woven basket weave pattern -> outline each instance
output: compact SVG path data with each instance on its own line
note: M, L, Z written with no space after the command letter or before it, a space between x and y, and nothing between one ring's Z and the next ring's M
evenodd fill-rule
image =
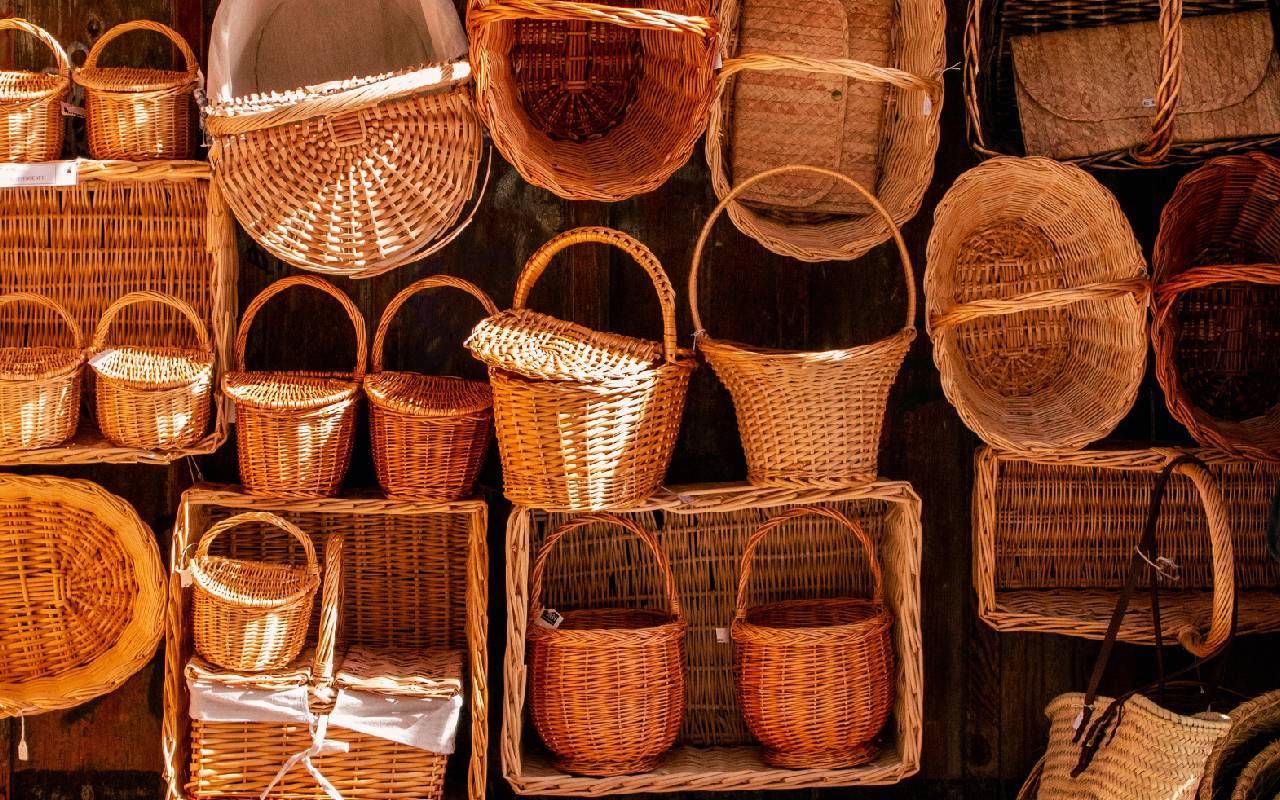
M57 74L14 70L0 71L0 155L0 162L39 162L57 159L61 154L65 128L62 105L71 91L71 64L65 51L51 34L26 20L14 18L0 19L0 31L10 30L20 32L37 39L52 54Z
M10 307L21 305L41 309L47 314L51 312L70 335L70 346L9 346L0 348L0 447L6 449L29 450L60 445L75 434L79 417L82 366L85 358L83 334L78 324L63 306L43 295L20 292L0 296L0 309L8 311Z

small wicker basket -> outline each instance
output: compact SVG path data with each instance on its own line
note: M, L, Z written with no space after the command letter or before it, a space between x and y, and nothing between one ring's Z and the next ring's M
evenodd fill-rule
M77 322L64 307L43 295L21 292L0 295L0 307L23 303L39 306L54 312L71 332L71 346L0 346L0 448L11 450L30 450L60 445L75 434L79 417L82 366L85 360L83 333Z
M315 593L320 582L320 570L311 537L291 523L269 512L247 512L226 519L212 526L201 538L189 566L193 583L193 632L196 650L208 661L229 670L259 672L286 667L302 650L312 615ZM247 523L262 523L282 530L300 543L306 564L302 566L242 560L209 554L212 543L222 534Z
M402 305L416 293L438 287L452 287L472 295L490 315L498 313L491 299L471 282L449 276L435 276L416 281L395 296L382 315L374 338L371 374L366 378L364 386L370 409L371 440L378 480L388 496L396 499L455 500L470 494L488 448L493 414L492 392L487 383L451 377L383 370L383 352L389 326Z
M90 151L94 158L102 160L183 160L191 156L192 95L201 82L198 59L181 35L163 24L147 20L137 20L111 28L95 42L83 65L76 73L76 82L84 86ZM120 36L134 31L147 31L157 33L169 39L183 57L186 69L182 71L147 68L99 67L98 61L105 47Z
M19 70L0 70L0 145L0 162L39 162L57 159L61 153L65 129L62 106L71 89L71 66L66 52L53 36L43 29L25 20L14 18L0 19L0 31L13 30L25 33L35 38L53 53L57 74Z

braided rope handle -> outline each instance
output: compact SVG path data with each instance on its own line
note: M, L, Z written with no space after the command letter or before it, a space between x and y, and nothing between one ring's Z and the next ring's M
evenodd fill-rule
M491 316L498 313L496 306L486 293L473 283L464 279L447 275L438 275L418 280L400 291L392 300L382 314L374 337L372 359L372 373L382 372L384 367L384 348L386 336L391 323L403 304L419 292L438 287L450 287L464 291L480 302L487 315Z
M528 260L518 278L512 309L525 309L529 293L556 255L571 246L587 243L597 243L612 246L628 254L648 275L656 290L662 317L664 358L669 363L675 361L677 354L677 333L675 313L675 291L665 270L650 249L632 236L611 228L595 226L576 228L558 235L540 247Z
M102 35L94 44L85 59L81 72L94 69L103 50L110 42L127 33L138 31L150 31L164 36L178 49L184 59L186 82L197 81L199 74L199 65L197 57L185 39L173 29L161 23L148 20L136 20L115 26Z
M741 71L770 71L793 70L841 75L858 81L886 83L900 89L921 91L926 93L935 108L939 108L943 92L943 82L934 78L924 78L899 69L874 65L854 60L817 58L794 55L770 54L744 54L725 61L718 77L722 85L732 76Z
M664 578L664 587L671 614L678 619L683 618L674 576L666 556L653 533L643 528L633 521L609 513L595 513L576 517L548 535L536 556L532 569L529 600L530 620L540 619L544 610L542 600L546 562L550 553L556 544L568 534L593 524L604 524L618 526L640 539L652 553Z
M342 578L343 536L334 532L325 538L325 563L321 593L321 608L313 669L313 690L327 692L333 683L335 674L335 656L342 597Z
M659 9L621 7L604 4L566 0L498 0L468 11L467 21L470 26L484 26L498 22L530 19L606 23L628 28L685 33L708 37L718 33L719 23L713 18L679 14Z
M105 345L110 326L121 311L129 306L144 303L155 303L168 306L177 310L189 321L197 336L200 351L212 352L212 345L207 327L194 308L184 300L173 295L152 291L137 291L121 296L111 303L103 313L95 330L90 346L93 351L101 350Z
M955 305L946 311L931 315L928 321L930 332L986 317L1008 315L1033 310L1042 310L1062 307L1089 301L1102 301L1132 295L1144 303L1150 291L1150 283L1146 278L1138 277L1116 281L1091 283L1073 287L1028 292L1014 297L983 299Z
M250 304L240 322L235 343L234 354L236 370L245 371L245 353L249 331L258 312L274 296L294 286L308 286L324 292L339 302L352 324L356 334L356 364L352 374L353 380L358 381L364 377L367 367L367 332L364 317L348 296L326 280L310 275L297 275L284 278L275 282L262 291Z
M82 329L66 308L52 299L44 295L28 292L15 292L0 296L0 307L18 303L28 303L40 306L53 311L60 317L72 334L73 342L72 348L77 350L84 349L84 338Z
M1214 578L1210 627L1207 634L1202 635L1198 627L1190 623L1177 632L1177 640L1188 652L1201 659L1216 653L1233 634L1236 597L1233 539L1226 501L1217 482L1200 462L1183 462L1174 467L1174 472L1190 479L1198 492L1206 513L1210 538L1212 567Z
M790 521L804 516L819 516L828 518L850 532L861 547L867 560L872 579L872 603L883 603L883 578L874 543L861 524L839 511L825 506L796 507L770 518L752 533L748 540L741 559L740 574L735 607L735 620L742 620L746 617L748 592L755 552L760 542L773 531Z
M71 62L65 50L57 40L46 30L24 19L16 18L5 18L0 20L0 31L9 30L16 30L27 34L37 39L53 54L59 78L69 79L71 74ZM48 94L61 94L62 88L48 90Z
M268 601L252 600L241 597L235 598L238 604L246 606L275 607L293 604L305 598L315 587L319 580L319 566L311 538L294 524L272 513L263 511L253 511L232 516L213 525L200 537L195 555L190 562L193 577L206 589L210 588L202 579L201 563L209 558L209 551L214 540L231 529L253 522L259 522L276 528L290 535L302 545L306 562L307 581L303 588L291 596Z
M986 156L998 155L987 147L982 126L981 107L978 98L978 83L980 71L982 10L983 0L969 0L963 42L964 64L962 85L966 110L966 133L971 148Z

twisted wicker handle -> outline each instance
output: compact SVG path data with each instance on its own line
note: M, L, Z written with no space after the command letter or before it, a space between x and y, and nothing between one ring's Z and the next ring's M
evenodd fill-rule
M284 278L275 282L262 291L251 303L245 312L238 329L234 353L236 370L245 371L245 352L249 330L259 310L274 296L293 286L308 286L324 292L339 302L353 325L356 335L356 363L352 376L357 383L364 377L367 367L367 332L364 318L350 298L327 281L312 275L298 275Z
M1178 463L1173 472L1188 477L1196 487L1205 509L1210 537L1213 575L1212 615L1208 634L1203 636L1197 626L1189 624L1177 632L1178 642L1195 657L1204 658L1218 651L1232 635L1236 600L1233 540L1226 502L1216 480L1199 461Z
M654 254L643 244L628 234L606 227L581 227L559 234L539 248L529 259L518 278L513 304L513 309L521 309L525 307L530 291L557 254L571 246L586 243L598 243L613 246L629 254L637 264L645 270L655 287L662 315L664 359L668 362L674 361L677 354L677 334L675 314L675 291L666 272Z
M239 514L223 520L210 527L199 540L196 553L192 561L192 566L198 574L198 564L209 557L209 550L214 540L224 533L236 527L252 522L260 522L284 531L300 542L303 548L309 579L305 587L290 597L263 601L239 597L238 603L247 606L272 607L294 603L307 595L319 579L319 566L312 542L309 536L292 523L270 512L254 511Z
M683 618L674 577L666 557L654 535L631 520L606 513L594 513L580 516L564 524L546 538L535 559L532 570L530 596L530 620L538 620L544 611L542 599L546 561L551 551L560 540L570 533L593 524L606 524L619 526L640 539L651 551L664 578L665 589L671 614L677 619Z
M105 46L122 35L135 31L149 31L163 35L180 51L185 63L185 73L189 81L197 81L199 74L198 59L185 39L173 29L161 23L148 20L136 20L131 22L123 23L110 29L97 40L87 55L81 70L91 70L97 66L97 62Z
M853 60L816 58L794 55L770 54L744 54L725 61L719 75L721 85L735 74L744 71L770 71L793 70L834 74L860 81L885 83L904 90L925 91L936 109L943 94L942 81L931 78L923 78L896 68L878 66Z
M1202 266L1188 269L1166 280L1160 282L1154 287L1155 301L1158 315L1166 314L1180 294L1194 289L1205 288L1216 284L1237 282L1270 285L1280 284L1280 265L1270 264L1236 264Z
M321 608L313 669L314 689L326 693L334 682L336 642L342 601L342 577L343 539L341 534L333 533L325 538L325 564L321 594Z
M71 63L65 50L57 40L46 30L26 20L18 18L5 18L0 20L0 31L9 30L16 30L27 34L37 39L49 49L53 54L58 75L63 78L69 78L71 74ZM46 95L61 94L62 88L56 88L48 91Z
M470 10L467 16L469 25L489 25L497 22L533 19L606 23L628 28L686 33L708 37L718 32L718 22L713 18L684 15L657 9L632 8L568 0L498 0Z
M438 287L451 287L464 291L480 302L487 315L491 316L498 313L497 308L489 297L473 283L461 278L445 275L438 275L418 280L399 292L385 309L379 322L373 343L372 372L377 373L383 371L384 363L384 348L386 336L391 323L403 304L419 292Z
M1150 291L1150 282L1145 278L1139 277L1110 282L1089 283L1081 286L1030 292L1010 298L998 298L978 300L956 305L946 311L931 315L928 328L933 331L990 316L1008 315L1033 310L1042 310L1062 307L1089 301L1102 301L1130 295L1144 300Z
M982 10L983 0L969 0L963 41L964 57L964 65L962 86L966 108L966 135L971 148L984 156L993 156L998 154L987 147L982 126L981 106L978 100L978 82L980 71Z
M153 291L138 291L126 294L112 302L103 313L95 330L90 346L90 350L97 351L104 347L110 326L121 311L128 306L143 303L156 303L168 306L177 310L190 322L196 333L200 350L212 353L212 346L207 327L194 308L184 300L175 296Z
M862 525L835 509L819 506L794 508L772 517L754 531L748 540L741 560L740 573L735 610L735 618L740 621L746 617L748 591L755 551L762 540L775 530L793 519L805 516L821 516L832 520L850 532L860 545L866 557L872 579L872 602L877 604L883 602L882 573L874 544Z
M27 292L18 292L0 295L0 307L17 303L29 303L43 307L53 311L61 318L72 334L73 342L73 349L79 350L84 348L84 338L82 329L65 307L48 297L43 295Z
M695 331L703 334L705 330L699 311L698 294L698 275L705 248L715 223L723 212L738 196L757 183L783 174L803 172L824 176L841 182L861 196L887 224L899 252L907 294L907 308L904 329L913 329L916 312L916 299L915 278L910 255L900 230L890 214L868 190L855 180L841 173L826 168L807 165L794 164L775 168L758 173L734 186L712 211L704 224L694 250L688 284L689 299Z

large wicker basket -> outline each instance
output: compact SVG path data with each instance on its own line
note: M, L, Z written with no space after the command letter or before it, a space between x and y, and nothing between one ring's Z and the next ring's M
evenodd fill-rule
M472 295L491 316L498 311L488 296L471 282L449 276L435 276L416 281L396 295L382 314L373 343L372 369L363 386L369 401L371 438L378 481L390 498L452 500L470 495L489 446L493 414L492 392L486 383L445 376L383 370L384 347L390 324L403 304L418 292L439 287L452 287Z
M619 200L655 189L687 161L705 125L713 88L718 27L705 0L656 0L633 7L566 0L471 0L467 21L471 42L471 61L476 71L478 108L500 152L530 182L568 199ZM543 109L550 104L591 108L591 117L566 120ZM550 63L544 69L558 77L554 86L541 85L528 68L544 58ZM630 37L620 34L619 28L638 31Z
M42 295L24 292L0 295L0 308L25 303L52 313L70 332L71 344L59 346L0 346L0 448L7 450L29 450L60 445L75 434L79 418L82 368L86 358L82 329L62 305Z
M992 445L1015 451L1076 449L1109 433L1132 407L1145 370L1147 286L1142 252L1118 203L1095 179L1076 167L1038 158L996 158L961 175L939 204L929 242L925 281L929 329L944 391L968 427Z
M1270 232L1280 220L1280 160L1257 153L1219 157L1182 179L1164 210L1153 256L1155 311L1151 332L1156 358L1156 372L1170 411L1201 444L1251 459L1280 460L1280 317L1280 244Z
M512 309L479 323L466 345L490 367L496 429L503 466L505 495L515 503L536 507L596 510L638 501L652 494L664 480L679 430L693 359L676 347L675 294L666 272L648 248L628 235L607 228L590 227L571 230L553 238L532 255L519 276ZM623 250L645 270L657 291L662 314L663 338L660 343L592 330L525 308L531 290L556 254L572 245L601 242Z
M43 29L25 20L12 18L0 19L0 31L12 30L24 33L35 38L51 52L57 74L13 69L0 71L0 155L0 162L39 162L57 159L61 153L65 128L62 106L71 89L71 65L66 52L53 36Z
M698 351L706 358L733 398L751 483L759 485L843 485L876 477L882 427L890 389L915 336L915 279L907 247L888 212L866 189L848 177L819 167L789 166L759 173L734 188L709 215L695 247L689 281L689 295ZM902 262L907 297L905 323L898 333L867 345L817 352L776 350L713 339L705 330L699 309L698 278L703 254L717 218L738 196L764 181L790 173L816 174L843 184L864 199L889 226Z

